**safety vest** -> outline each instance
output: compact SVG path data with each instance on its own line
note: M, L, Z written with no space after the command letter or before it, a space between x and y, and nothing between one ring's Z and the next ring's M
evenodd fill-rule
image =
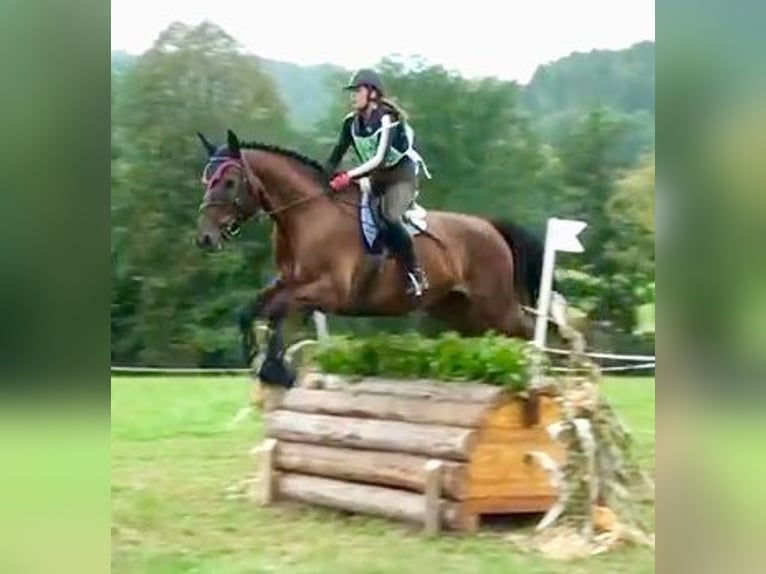
M384 158L382 163L383 167L389 167L396 164L405 156L413 160L418 170L421 165L427 178L430 180L431 176L422 157L413 146L414 140L414 131L409 124L403 123L408 143L407 149L403 151L398 150L394 146L390 145ZM371 159L376 153L380 140L382 127L370 134L366 135L357 133L356 128L356 122L352 122L350 131L359 160L363 163ZM389 126L392 130L402 122L398 121Z

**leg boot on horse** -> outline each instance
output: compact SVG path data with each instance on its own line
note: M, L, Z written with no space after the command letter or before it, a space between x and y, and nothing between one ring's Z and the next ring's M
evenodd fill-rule
M300 285L286 286L275 295L265 311L268 317L271 331L268 343L266 357L257 375L265 384L289 387L295 383L296 373L285 361L286 348L283 331L286 318L294 313L300 313L305 320L318 308L319 301L324 301L330 306L330 310L337 307L337 301L332 301L334 292L332 282L326 277L313 281L309 281Z
M247 367L251 366L258 353L258 344L253 332L253 325L256 319L260 317L265 317L265 310L274 296L283 287L283 278L277 275L250 301L239 311L238 320L240 335L242 357Z
M257 375L260 380L267 384L290 388L295 383L296 375L285 362L285 346L283 330L285 320L289 310L289 303L287 294L283 292L276 296L267 307L266 313L269 318L270 335L268 340L266 356Z
M238 319L242 357L245 366L250 367L258 354L258 342L253 331L253 325L258 318L266 318L266 310L273 297L283 287L284 283L281 277L274 277L269 284L240 310ZM307 307L301 313L301 326L306 327L314 315L315 308Z

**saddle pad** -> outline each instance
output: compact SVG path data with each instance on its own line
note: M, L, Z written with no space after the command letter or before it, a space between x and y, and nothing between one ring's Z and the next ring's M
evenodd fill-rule
M377 218L373 212L373 206L369 178L363 178L360 182L361 193L360 210L360 222L362 234L366 249L372 253L378 254L383 250L380 239L380 225ZM412 237L427 229L427 211L414 200L412 205L404 214L403 218L406 228Z

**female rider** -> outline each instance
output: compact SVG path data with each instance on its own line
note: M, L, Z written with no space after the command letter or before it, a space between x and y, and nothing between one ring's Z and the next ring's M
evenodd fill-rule
M370 178L373 196L379 199L380 211L383 221L382 236L387 245L395 254L404 267L408 294L419 298L427 287L427 279L416 258L412 239L401 218L414 200L416 195L418 166L423 161L413 146L413 132L402 109L387 98L381 77L373 70L361 69L353 74L345 89L352 91L353 112L344 119L338 141L334 148L326 165L328 173L334 172L351 144L360 162L354 169L334 175L329 186L336 191L343 189L351 180L366 176Z

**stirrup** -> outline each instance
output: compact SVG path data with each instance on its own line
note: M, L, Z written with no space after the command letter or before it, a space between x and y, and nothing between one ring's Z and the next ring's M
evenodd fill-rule
M407 277L408 283L407 292L408 294L419 298L427 288L427 281L422 273L414 272L407 272Z

